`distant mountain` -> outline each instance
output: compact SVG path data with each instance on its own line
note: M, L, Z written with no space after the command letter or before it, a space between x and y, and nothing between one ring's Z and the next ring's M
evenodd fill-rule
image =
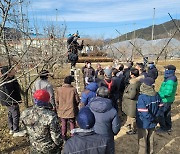
M112 40L113 43L118 42L124 41L126 40L130 40L136 38L141 38L147 40L151 40L152 36L152 26L149 26L149 27L136 30L120 36L121 37L118 37ZM154 27L154 40L159 39L167 38L171 37L171 36L176 30L177 29L172 20L158 25L156 25ZM180 32L179 32L175 35L174 39L175 38L179 40L180 40ZM180 27L180 20L174 20L179 27Z

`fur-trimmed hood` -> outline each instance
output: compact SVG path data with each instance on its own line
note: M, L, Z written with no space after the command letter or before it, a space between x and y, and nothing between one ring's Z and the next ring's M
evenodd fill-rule
M135 78L130 79L129 82L130 84L134 84L140 81L145 78L144 75L141 75Z

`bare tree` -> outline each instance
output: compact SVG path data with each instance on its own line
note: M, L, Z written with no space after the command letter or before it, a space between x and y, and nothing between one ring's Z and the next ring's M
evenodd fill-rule
M12 69L16 68L17 72L16 78L20 81L21 85L22 93L25 106L28 107L28 103L31 97L29 97L31 93L31 87L33 83L39 76L39 72L43 69L52 69L55 64L57 63L61 65L64 63L65 53L64 35L65 35L66 26L58 28L53 25L44 30L47 32L43 34L44 38L31 38L30 35L29 20L24 12L28 12L24 9L29 5L25 1L19 0L0 0L0 15L1 19L0 32L0 45L2 53L0 54L3 55L4 53L4 61L8 62L1 65L8 65ZM14 30L16 35L18 34L17 38L12 37L10 31L10 35L7 35L8 29ZM8 82L3 81L1 76L0 86ZM35 25L36 31L36 35L40 34L39 33L38 29ZM8 28L9 25L13 28ZM13 81L7 81L12 82Z

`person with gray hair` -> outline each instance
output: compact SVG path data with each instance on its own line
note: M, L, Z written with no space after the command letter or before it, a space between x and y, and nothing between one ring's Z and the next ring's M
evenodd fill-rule
M89 107L94 114L95 118L95 122L94 129L96 133L104 136L108 138L109 138L109 143L111 151L111 154L114 154L114 135L117 135L120 130L121 126L120 120L117 112L115 108L113 107L112 102L109 98L109 92L108 88L101 86L103 87L99 87L97 91L97 97L93 98L89 103Z
M41 72L39 74L39 79L35 81L35 82L32 88L32 94L34 94L36 90L43 89L49 92L50 96L50 102L49 107L53 110L55 111L56 110L55 97L54 92L53 85L48 81L49 75L50 74L48 70L41 70Z

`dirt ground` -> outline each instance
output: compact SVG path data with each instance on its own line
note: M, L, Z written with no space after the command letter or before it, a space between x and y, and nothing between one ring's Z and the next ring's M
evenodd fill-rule
M171 133L157 134L155 132L154 145L155 154L179 154L180 152L180 145L179 147L180 139L180 87L178 87L177 93L176 100L172 106L172 112L173 130ZM0 105L0 154L28 154L29 152L29 145L28 138L24 137L20 137L14 138L10 135L8 134L9 132L7 125L7 112L6 108ZM115 150L117 154L136 154L138 150L138 148L137 135L126 135L126 129L123 125L121 129L121 130L117 136L115 136ZM163 71L163 66L169 64L174 64L177 68L177 75L179 83L180 83L180 65L178 64L180 61L169 61L165 62L161 61L163 62L159 62L157 66L160 71ZM156 82L156 90L158 90L160 85L163 80L163 76L161 72ZM62 78L60 79L51 79L51 80L55 86L60 85L61 85L63 81ZM64 76L69 74L69 70L68 72L66 67L60 74L60 76ZM81 68L84 65L79 63L77 67ZM21 106L21 111L25 109L22 103ZM106 66L110 64L111 63L104 63L103 66L107 65ZM79 78L82 80L82 73ZM82 87L82 82L81 82L80 86ZM95 67L95 64L92 65Z

